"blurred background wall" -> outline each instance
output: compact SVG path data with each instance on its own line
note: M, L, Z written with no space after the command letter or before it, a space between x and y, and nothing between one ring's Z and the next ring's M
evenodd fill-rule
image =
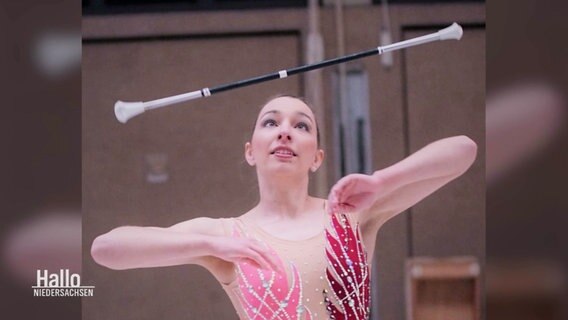
M34 298L31 286L36 284L36 273L38 269L48 269L53 273L64 267L74 273L81 273L81 84L81 71L80 4L75 0L33 1L4 1L0 3L0 81L2 96L1 108L3 112L0 138L2 147L0 165L4 170L0 185L0 303L2 307L2 318L21 319L31 319L51 317L59 319L81 318L81 299L77 297L58 299Z
M272 95L284 93L313 97L313 79L307 74L232 91L142 115L123 125L114 118L113 105L116 100L144 101L243 79L303 64L308 58L309 15L305 4L283 8L239 8L235 10L173 10L164 7L156 13L143 6L126 6L118 1L112 7L83 1L82 117L83 127L83 282L96 285L95 297L83 300L83 319L154 319L161 317L176 319L231 319L235 317L232 306L219 285L205 270L194 266L115 271L98 266L89 255L90 245L96 236L120 225L166 226L199 216L220 217L239 216L257 202L257 188L253 170L243 161L243 146L249 137L259 107ZM367 134L362 134L369 164L360 168L379 169L394 163L433 140L465 133L479 145L478 159L465 175L391 221L380 230L374 260L373 319L405 319L405 262L412 257L474 256L483 266L485 249L484 232L485 16L484 4L477 2L425 3L393 3L389 6L389 31L394 42L433 32L455 21L464 26L464 36L460 42L438 42L394 53L390 64L379 57L364 58L345 65L349 101L362 105ZM385 25L385 8L377 4L344 6L340 16L332 4L321 5L318 19L325 58L371 49L379 44L381 28ZM324 133L327 166L314 177L311 192L323 197L340 175L354 171L342 155L346 146L341 144L340 123L339 68L330 67L321 72L321 98L316 106Z

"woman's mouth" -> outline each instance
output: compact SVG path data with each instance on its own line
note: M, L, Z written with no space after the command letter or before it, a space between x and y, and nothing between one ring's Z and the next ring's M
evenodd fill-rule
M283 158L288 158L295 157L296 155L291 149L284 147L278 147L271 152L272 155Z

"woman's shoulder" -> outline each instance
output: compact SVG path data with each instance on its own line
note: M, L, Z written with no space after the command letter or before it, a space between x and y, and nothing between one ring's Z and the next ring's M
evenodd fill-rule
M243 224L248 224L252 222L258 222L258 213L259 209L257 205L248 210L248 211L244 212L237 216L232 218L228 218L225 220L233 225L238 224L236 225Z
M199 217L183 221L178 223L168 228L173 231L184 232L193 232L215 236L221 236L227 234L227 229L232 223L233 218L217 218L203 217Z

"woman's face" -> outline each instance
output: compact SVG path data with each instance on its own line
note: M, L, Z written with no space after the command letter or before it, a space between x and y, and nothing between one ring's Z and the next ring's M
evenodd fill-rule
M278 172L295 173L305 173L317 170L323 159L323 150L318 150L317 129L314 114L308 106L301 100L291 97L280 97L270 101L263 107L258 116L252 138L245 146L245 154L247 161L250 165L256 165L260 173Z

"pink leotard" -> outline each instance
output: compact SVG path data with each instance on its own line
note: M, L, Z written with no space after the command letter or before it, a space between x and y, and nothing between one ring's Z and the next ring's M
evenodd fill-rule
M256 239L266 244L279 261L281 272L259 269L247 263L239 263L236 268L236 278L230 283L222 285L232 302L240 319L262 320L267 319L282 320L327 319L368 319L370 303L370 270L358 227L348 215L332 215L325 229L317 235L305 240L297 241L281 239L270 234L252 222L239 218L224 219L225 232L234 237L248 237Z

